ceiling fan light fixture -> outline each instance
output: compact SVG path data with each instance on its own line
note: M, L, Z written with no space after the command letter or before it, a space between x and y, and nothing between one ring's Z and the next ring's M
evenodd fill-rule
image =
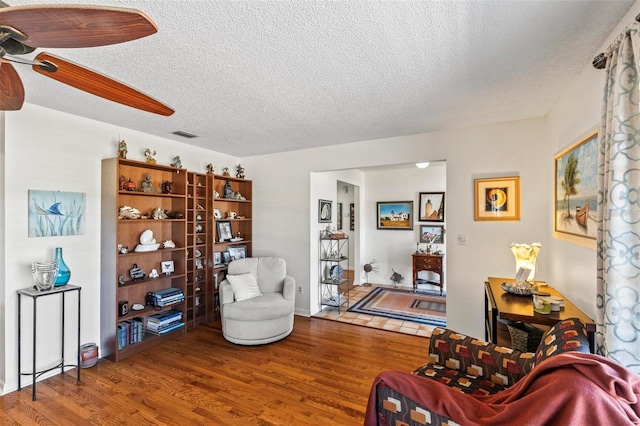
M429 166L430 163L428 162L419 162L421 163L416 163L416 166L421 169L423 169Z
M199 137L199 136L194 134L179 130L172 132L172 134L186 138L191 139Z

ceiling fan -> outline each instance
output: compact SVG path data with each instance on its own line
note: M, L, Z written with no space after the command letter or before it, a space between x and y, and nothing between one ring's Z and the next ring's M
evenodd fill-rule
M133 88L97 72L59 57L43 52L37 54L33 60L22 58L21 55L31 54L36 48L71 48L92 47L115 44L142 38L157 32L157 27L143 12L133 9L83 5L37 5L12 7L0 0L0 110L20 110L23 104L25 91L22 82L12 63L30 65L35 72L97 96L138 109L166 116L173 115L174 109L140 92Z

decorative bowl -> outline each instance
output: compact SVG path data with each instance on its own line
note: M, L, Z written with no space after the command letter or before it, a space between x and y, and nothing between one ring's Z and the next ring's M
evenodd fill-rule
M32 272L35 284L36 289L40 291L47 291L52 289L56 280L58 272L58 261L51 261L49 262L32 262Z
M505 292L516 295L525 296L532 296L533 292L537 290L537 287L533 286L531 283L527 282L522 283L518 283L512 282L514 283L502 283L501 287Z

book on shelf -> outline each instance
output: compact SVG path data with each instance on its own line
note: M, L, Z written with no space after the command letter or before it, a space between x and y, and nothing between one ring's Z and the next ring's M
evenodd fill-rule
M118 349L122 349L130 345L141 342L144 337L144 319L140 317L136 317L134 318L125 320L118 323L118 332L117 337L118 345Z
M173 323L166 327L157 330L153 329L147 328L147 332L151 334L158 335L160 335L165 334L178 329L184 327L184 322L175 322L177 323Z
M181 319L183 314L181 311L166 310L149 316L147 322L148 325L151 324L161 325L170 322Z

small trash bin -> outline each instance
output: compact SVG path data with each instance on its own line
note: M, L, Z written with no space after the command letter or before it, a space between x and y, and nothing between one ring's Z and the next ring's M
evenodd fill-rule
M80 368L88 368L93 366L97 363L98 359L98 346L94 343L85 343L80 348Z

